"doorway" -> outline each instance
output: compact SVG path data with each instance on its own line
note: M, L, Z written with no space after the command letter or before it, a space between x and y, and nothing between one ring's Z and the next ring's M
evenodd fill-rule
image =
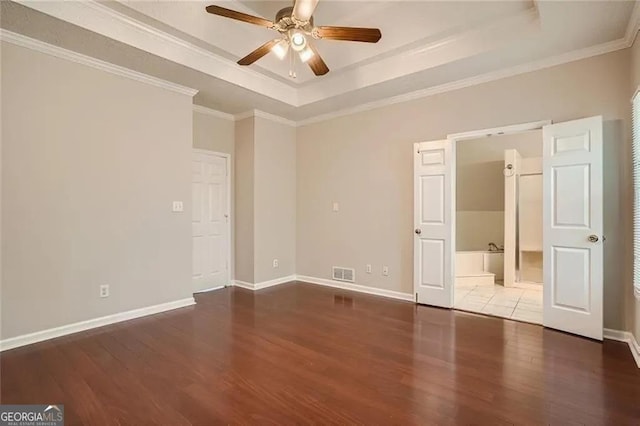
M192 252L192 283L194 293L219 288L230 284L230 257L231 253L230 238L230 155L203 150L194 149L192 161Z
M450 135L445 140L414 143L414 286L417 303L449 308L454 307L457 241L456 214L456 149L459 142L489 135L508 135L520 132L542 129L542 246L543 288L542 321L544 326L602 340L603 330L603 255L602 150L603 146L602 117L592 117L562 123L536 122ZM484 222L476 223L477 229L484 229ZM522 274L522 269L513 269L513 274ZM504 268L505 274L512 269ZM505 251L508 246L505 238Z
M543 296L542 215L542 129L507 134L489 135L473 139L460 140L456 145L456 238L454 300L454 309L512 319L542 325Z

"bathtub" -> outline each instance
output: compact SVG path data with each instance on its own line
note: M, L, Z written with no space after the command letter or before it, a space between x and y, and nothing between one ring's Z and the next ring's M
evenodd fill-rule
M478 281L478 284L492 284L497 280L503 280L504 274L504 253L495 251L458 251L456 254L456 281Z

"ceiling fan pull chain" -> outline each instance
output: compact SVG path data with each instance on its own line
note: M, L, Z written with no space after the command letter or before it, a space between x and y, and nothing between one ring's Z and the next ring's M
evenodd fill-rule
M292 78L296 78L295 65L295 57L294 52L291 46L289 46L289 50L290 64L289 76Z

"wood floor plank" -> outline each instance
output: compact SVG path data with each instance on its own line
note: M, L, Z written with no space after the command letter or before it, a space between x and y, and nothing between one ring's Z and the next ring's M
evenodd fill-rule
M607 341L601 343L528 324L428 307L302 283L291 283L256 292L232 288L196 295L197 305L0 353L0 403L64 403L67 424L131 424L212 425L219 424L422 424L537 425L541 424L640 425L640 373L625 343Z

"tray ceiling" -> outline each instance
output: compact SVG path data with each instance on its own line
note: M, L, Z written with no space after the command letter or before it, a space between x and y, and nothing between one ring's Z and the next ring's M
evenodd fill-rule
M560 62L587 56L627 47L638 23L634 1L500 1L439 2L413 1L320 1L314 17L316 25L380 27L383 35L378 44L317 40L317 47L332 72L322 77L315 77L305 64L297 64L298 79L287 78L289 63L269 55L249 67L240 67L235 62L260 45L277 36L277 32L205 13L205 6L213 4L272 19L277 11L291 3L264 1L148 1L94 2L30 1L2 2L2 27L40 40L150 74L198 89L197 102L231 113L259 107L293 119L305 118L416 91L426 91L464 80L540 61ZM132 59L131 47L139 57ZM88 38L86 30L97 36Z

